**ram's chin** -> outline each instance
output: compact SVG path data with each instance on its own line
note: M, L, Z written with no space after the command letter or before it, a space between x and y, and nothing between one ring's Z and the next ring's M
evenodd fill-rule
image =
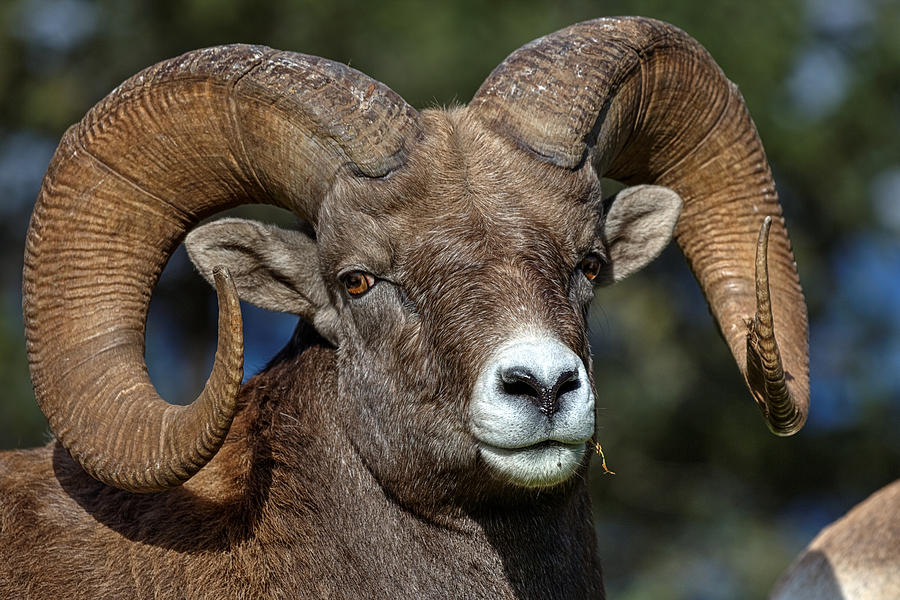
M494 475L506 482L524 487L537 488L549 487L562 483L574 474L580 465L586 450L584 443L570 445L554 442L545 442L528 447L509 449L482 444L480 449L482 458Z

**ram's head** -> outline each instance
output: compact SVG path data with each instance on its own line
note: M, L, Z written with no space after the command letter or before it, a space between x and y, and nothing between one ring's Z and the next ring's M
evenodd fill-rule
M236 296L267 308L299 314L335 347L334 387L321 398L371 470L397 494L468 493L560 485L586 464L595 422L585 315L595 287L625 278L659 253L673 233L696 275L719 326L773 432L789 435L804 423L808 399L806 312L781 212L763 150L740 95L698 43L668 24L626 17L581 23L525 45L496 68L467 107L417 112L385 86L339 63L260 47L232 46L197 51L152 67L124 83L66 134L48 172L28 235L25 276L27 335L36 393L56 435L88 472L106 483L141 492L182 483L212 458L229 430L241 377L241 335ZM143 362L144 325L150 293L172 250L199 221L223 209L252 201L287 207L310 228L290 232L248 221L224 220L194 230L186 240L193 260L219 290L221 313L216 365L201 397L188 407L169 406L156 395ZM616 178L633 187L604 200L599 178Z

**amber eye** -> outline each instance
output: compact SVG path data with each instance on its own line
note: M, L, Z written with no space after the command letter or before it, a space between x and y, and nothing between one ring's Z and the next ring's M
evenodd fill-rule
M341 279L347 291L351 296L358 297L366 293L375 283L375 279L373 275L362 271L352 271L343 275Z
M579 269L583 272L584 276L590 281L593 281L597 276L605 263L604 259L597 254L591 253L584 257L579 265Z

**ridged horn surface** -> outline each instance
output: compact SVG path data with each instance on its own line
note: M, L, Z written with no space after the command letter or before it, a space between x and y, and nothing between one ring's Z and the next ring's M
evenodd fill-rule
M594 20L577 24L529 43L510 55L485 81L469 105L496 133L510 138L535 157L573 171L592 167L598 174L632 184L648 183L666 186L679 193L684 202L675 237L709 303L711 311L753 395L773 431L784 436L796 432L805 422L809 401L807 312L778 198L761 142L740 94L701 45L676 27L650 19L626 17ZM765 218L771 218L768 260L773 345L777 337L776 351L763 360L747 347L758 348L756 254L758 234Z
M149 68L123 83L66 132L50 164L32 216L26 243L23 301L29 359L36 397L59 441L91 475L107 484L142 493L181 484L208 462L224 441L233 416L242 373L242 339L239 307L231 279L224 270L215 275L220 304L219 343L213 371L201 396L188 406L173 406L160 399L149 379L144 359L144 329L151 292L166 262L189 228L212 214L241 203L269 203L287 208L314 225L321 201L340 177L381 177L402 166L419 132L419 115L386 86L346 66L323 59L261 47L238 45L197 50Z

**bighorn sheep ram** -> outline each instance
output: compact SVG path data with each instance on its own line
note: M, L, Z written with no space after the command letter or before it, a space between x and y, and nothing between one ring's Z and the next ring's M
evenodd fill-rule
M594 287L623 279L658 254L673 233L710 303L711 311L772 431L786 436L802 426L809 405L806 308L772 178L758 135L737 89L696 41L668 24L644 18L613 18L579 23L523 46L493 70L467 107L417 112L386 86L344 65L310 56L239 44L196 51L155 65L123 83L66 132L49 166L27 233L23 299L29 359L36 396L58 441L40 449L7 452L0 467L0 596L33 598L423 598L575 598L604 596L584 475L590 458L596 418L585 318ZM219 292L219 341L213 370L201 395L187 407L162 402L148 378L143 356L145 319L152 289L171 252L201 220L235 204L260 202L288 208L310 227L300 233L232 219L197 228L185 239L194 261ZM237 298L304 317L290 344L242 388L242 328ZM600 176L633 185L604 202Z
M900 479L873 494L837 521L824 529L808 546L778 583L771 600L897 600L900 596Z

